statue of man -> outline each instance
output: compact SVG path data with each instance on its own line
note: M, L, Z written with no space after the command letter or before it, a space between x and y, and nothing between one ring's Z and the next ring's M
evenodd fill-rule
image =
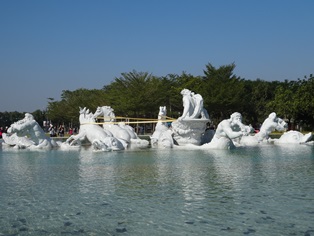
M258 139L258 141L262 141L264 139L268 139L271 132L275 130L282 131L286 128L287 124L287 123L277 116L275 112L273 112L269 114L268 118L266 118L262 125L260 129L260 131L256 136Z
M242 116L240 113L236 112L231 115L229 119L226 119L220 122L217 127L216 131L213 138L209 144L213 147L215 148L224 149L228 148L228 149L236 147L232 140L233 139L239 138L243 136L244 135L248 135L252 130L253 129L249 126L245 126L242 122Z
M229 119L226 119L220 122L218 125L213 139L218 139L222 137L232 139L240 137L244 135L247 135L250 131L251 130L249 126L245 126L242 122L242 116L240 113L236 112L231 115Z

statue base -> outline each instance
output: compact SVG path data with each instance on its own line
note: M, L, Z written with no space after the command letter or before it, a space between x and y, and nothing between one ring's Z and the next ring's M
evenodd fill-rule
M207 124L211 120L207 119L180 119L182 120L177 120L172 123L172 127L174 143L181 146L189 144L200 145L201 145L202 138L202 134L205 132Z

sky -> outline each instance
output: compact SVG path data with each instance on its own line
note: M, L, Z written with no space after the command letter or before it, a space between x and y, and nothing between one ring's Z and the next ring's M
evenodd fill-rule
M0 0L0 77L1 81L0 104L0 112L9 111L32 112L38 109L45 110L50 97L59 102L63 90L73 91L80 88L93 89L100 89L125 73L135 70L139 72L148 72L156 76L187 73L196 76L203 75L208 63L216 67L236 63L234 74L248 80L282 81L287 80L296 80L314 72L314 22L313 18L314 1L310 0L266 0L262 1L252 0L118 0Z

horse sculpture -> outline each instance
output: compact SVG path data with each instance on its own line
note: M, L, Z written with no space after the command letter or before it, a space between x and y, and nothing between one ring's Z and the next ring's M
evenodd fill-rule
M158 121L156 125L155 130L151 137L150 136L152 146L156 146L158 145L164 147L173 147L174 143L171 130L169 130L166 120L165 120L167 112L166 110L166 106L160 106L159 111L158 117Z
M37 122L34 118L32 114L28 113L25 113L25 118L14 123L10 126L7 132L3 134L3 139L6 144L15 148L22 149L20 148L39 149L48 149L59 146L56 142L49 137L46 136L45 133Z
M114 110L109 106L103 106L101 107L97 107L97 108L93 116L94 118L95 119L101 116L103 116L103 128L106 132L110 133L123 144L124 148L129 148L132 144L133 146L135 145L141 148L145 148L149 146L149 142L146 140L139 139L137 135L131 126L127 125L123 122L119 122L118 124L114 123L116 122L116 118L114 112Z
M96 123L93 113L90 113L88 109L84 108L80 108L80 114L79 118L80 124L79 134L70 136L64 143L71 145L70 146L74 145L81 144L82 141L86 140L92 144L94 150L108 151L115 150L123 150L124 146L114 137L113 137L111 133L107 132L101 127Z

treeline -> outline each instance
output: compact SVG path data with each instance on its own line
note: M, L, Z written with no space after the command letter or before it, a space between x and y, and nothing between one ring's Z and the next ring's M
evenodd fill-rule
M19 112L15 111L13 112L9 112L5 111L7 112L0 112L0 127L2 127L5 131L5 128L10 126L13 123L24 118L25 114L24 112ZM46 121L46 112L38 109L30 114L33 114L34 118L39 124L43 124L44 121Z
M291 129L297 129L301 127L305 130L312 131L314 126L314 78L312 74L296 81L280 81L246 80L234 74L235 65L234 63L216 68L209 63L204 70L204 76L194 76L184 72L180 75L174 74L158 77L146 72L133 71L128 73L122 73L120 77L115 78L113 82L100 89L89 90L84 88L73 91L66 90L62 91L61 100L57 101L51 99L48 103L47 111L40 117L51 120L54 124L70 124L74 126L78 126L79 107L88 107L93 113L98 106L110 105L117 116L141 118L156 118L159 110L159 106L167 106L167 116L178 118L183 110L181 90L185 88L202 95L204 102L204 106L207 110L214 125L218 124L222 119L229 118L230 114L236 111L242 113L245 124L251 124L256 127L263 122L271 112L275 112L289 123Z

